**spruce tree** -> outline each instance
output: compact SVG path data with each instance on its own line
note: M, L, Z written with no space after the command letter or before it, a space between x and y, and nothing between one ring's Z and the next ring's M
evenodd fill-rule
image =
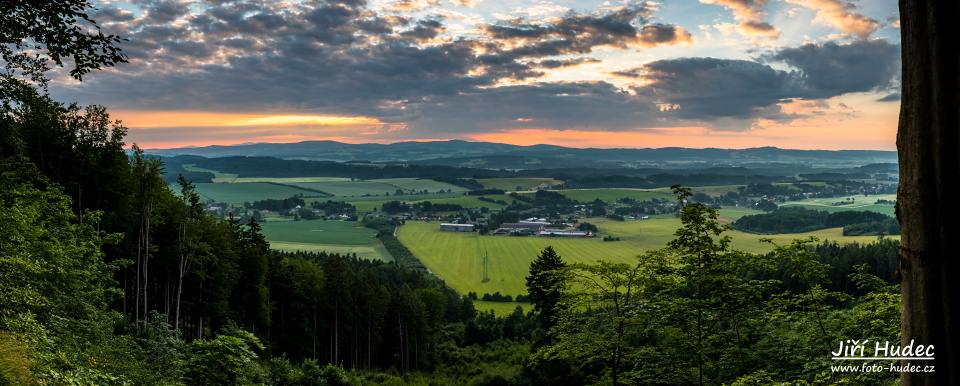
M551 246L547 246L530 265L530 275L526 277L526 284L531 301L537 314L542 327L548 329L555 325L558 306L565 281L565 272L566 264Z

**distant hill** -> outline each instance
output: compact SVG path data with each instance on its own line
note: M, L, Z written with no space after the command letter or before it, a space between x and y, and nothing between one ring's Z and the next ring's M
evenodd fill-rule
M638 168L645 167L696 168L720 166L756 166L768 164L788 164L812 167L856 167L874 164L892 164L897 162L896 152L864 150L797 150L766 147L743 149L721 149L715 148L697 149L673 147L663 148L621 149L574 148L549 145L521 146L497 143L451 140L424 142L401 142L389 144L350 144L333 141L310 141L295 143L266 143L169 149L149 149L146 153L165 156L194 155L206 157L265 156L289 159L384 163L405 163L440 166L470 167L488 169L548 169L581 167L600 168Z

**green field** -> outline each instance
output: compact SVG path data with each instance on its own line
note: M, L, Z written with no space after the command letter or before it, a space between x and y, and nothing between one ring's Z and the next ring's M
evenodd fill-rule
M208 172L214 174L213 182L218 182L229 181L237 178L238 174L228 173L224 173L217 171L209 169L198 167L192 164L185 164L181 167L186 171L201 172Z
M238 183L243 182L272 182L285 184L319 182L336 182L351 181L351 178L339 177L238 177L231 180L224 179L219 181L215 180L215 182Z
M456 192L464 192L464 188L428 179L402 178L395 179L363 180L348 181L350 180L336 181L304 182L291 182L290 185L326 192L339 197L385 196L395 194L397 189L418 191L426 189L430 192L437 192L449 190Z
M466 188L450 184L429 179L411 178L393 178L391 179L380 179L370 180L370 181L383 183L406 190L417 190L417 191L425 189L431 192L437 192L449 190L453 192L464 192L468 190Z
M305 196L315 196L319 195L318 193L296 188L291 186L279 185L263 182L253 182L249 183L195 183L197 190L203 199L236 204L267 199L282 199L301 194Z
M659 189L642 189L620 188L599 188L595 189L575 189L555 190L560 193L569 198L582 202L588 202L599 198L602 202L613 203L622 198L629 198L640 201L646 201L654 198L669 199L674 199L675 197L669 190Z
M375 237L375 230L364 227L359 222L341 221L309 220L301 221L269 221L262 223L263 233L273 249L292 251L324 251L338 253L355 253L360 257L370 259L393 260L380 243Z
M486 188L491 189L500 189L506 191L515 191L519 190L523 191L528 190L533 190L542 184L551 185L561 184L563 181L558 180L551 178L525 177L518 177L516 178L492 178L478 179L477 181Z
M601 260L626 263L634 263L639 255L645 251L663 248L673 237L673 233L679 224L679 220L671 216L643 220L621 222L598 218L584 220L599 225L601 233L619 236L623 241L605 242L598 238L586 239L497 236L480 236L475 233L439 232L437 223L409 222L398 230L398 237L431 271L443 279L449 286L462 293L473 291L479 294L498 292L515 296L526 292L524 279L536 254L550 244L569 262L591 263ZM760 242L760 238L770 238L779 243L786 243L794 239L811 236L844 242L872 242L876 236L844 237L840 228L835 228L800 234L757 235L734 231L728 232L733 238L733 247L740 250L755 252L767 252L773 247ZM483 269L481 256L484 252L488 257L489 282L482 282Z
M741 207L724 207L719 210L720 220L723 222L731 222L741 217L748 215L760 214L765 212L756 209Z
M894 211L894 206L889 204L876 204L877 199L882 199L891 201L896 200L896 194L886 194L884 195L855 195L839 197L823 198L817 198L798 201L794 201L780 204L781 207L800 206L805 208L832 212L856 210L859 211L872 211L882 213L892 217L895 216ZM851 197L855 199L854 203L842 205L831 205L836 202L842 202L847 197Z
M478 200L478 196L467 196L462 193L443 193L441 194L419 195L411 195L383 197L382 196L374 197L349 198L345 200L357 207L358 211L363 212L368 212L381 207L385 202L397 200L409 203L415 203L425 201L429 201L433 203L439 203L458 204L466 208L472 208L487 207L493 209L503 208L503 205ZM490 196L510 203L512 199L505 196Z
M475 309L483 311L492 310L497 316L506 316L510 314L519 306L523 309L524 313L526 313L532 310L532 305L529 303L506 302L478 301L474 301Z

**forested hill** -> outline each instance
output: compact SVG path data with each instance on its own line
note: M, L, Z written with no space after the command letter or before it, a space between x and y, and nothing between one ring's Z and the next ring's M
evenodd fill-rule
M457 166L469 166L489 168L528 169L580 166L585 167L613 167L653 165L703 164L742 165L761 163L787 163L817 166L858 166L875 163L897 163L897 157L894 151L850 150L831 151L823 150L797 150L768 147L741 149L722 149L714 148L698 149L673 147L665 148L619 149L575 148L548 145L521 146L497 143L451 140L426 142L401 142L390 144L350 144L331 141L311 141L295 143L264 143L224 146L147 150L148 154L171 156L176 155L197 155L207 157L246 156L267 156L291 159L386 162L403 162L432 165Z

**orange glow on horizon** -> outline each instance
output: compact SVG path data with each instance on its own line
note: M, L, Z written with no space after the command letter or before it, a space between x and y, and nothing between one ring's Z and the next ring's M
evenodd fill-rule
M137 143L145 148L165 148L271 142L284 143L317 140L329 140L347 143L389 143L405 141L438 141L459 139L521 145L547 144L571 147L622 148L686 147L691 148L747 148L769 146L793 149L837 149L894 150L899 110L896 104L875 102L876 94L852 94L821 101L796 100L780 103L781 112L793 118L785 120L756 120L749 130L725 130L703 126L640 128L624 131L516 127L490 128L482 132L468 133L432 133L422 128L410 128L406 122L386 122L373 117L314 114L266 113L236 113L189 111L112 111L129 128L128 143ZM532 122L530 118L520 117L516 119L517 127Z
M229 113L194 111L149 111L121 110L110 112L116 117L122 120L125 126L132 128L206 127L231 126L277 126L300 125L323 126L364 126L382 125L385 123L376 118L361 116L348 116L313 114L309 115L299 114L265 114Z

